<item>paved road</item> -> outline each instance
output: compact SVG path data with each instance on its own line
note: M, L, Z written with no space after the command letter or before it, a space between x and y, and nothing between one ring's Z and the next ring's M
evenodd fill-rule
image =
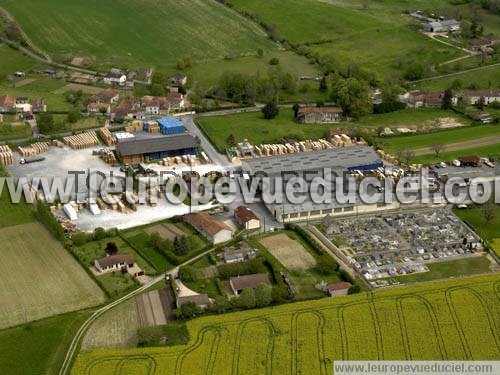
M170 275L172 277L177 274L180 267L192 263L213 251L216 248L212 248L194 257L171 270L166 273L152 279L146 284L126 295L102 307L93 313L82 325L75 335L67 352L59 373L59 375L66 375L70 373L72 363L74 358L77 353L80 343L90 326L103 314L107 311L115 307L121 303L141 293L161 281L164 280L166 275Z

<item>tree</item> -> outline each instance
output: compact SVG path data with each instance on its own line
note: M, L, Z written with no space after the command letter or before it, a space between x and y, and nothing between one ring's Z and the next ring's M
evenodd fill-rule
M179 272L179 278L183 281L187 281L187 282L191 281L195 281L199 278L199 274L197 269L195 267L188 265L180 267Z
M67 118L68 123L73 124L77 122L81 117L81 113L79 111L75 110L68 113Z
M38 119L37 123L39 128L41 132L47 134L47 133L51 133L55 131L55 127L54 118L52 114L50 113L41 113L38 115Z
M274 57L269 60L269 64L274 66L279 65L280 62L278 58Z
M323 76L320 81L319 86L319 91L322 92L326 92L328 89L327 79L326 76Z
M279 114L279 109L276 104L275 102L269 102L262 108L262 112L264 116L264 118L268 120L273 119Z
M220 313L224 313L229 310L231 306L229 302L225 297L221 296L217 296L216 298L215 296L215 301L211 309L214 312L220 314Z
M181 256L186 255L189 251L189 245L188 241L187 236L183 235L181 236L176 236L173 245L175 254Z
M484 219L487 224L489 223L496 218L497 210L497 208L494 202L491 200L481 206L481 211Z
M484 111L485 103L485 99L482 95L477 102L476 105L477 108L482 111L483 109Z
M338 267L338 265L332 257L326 254L321 256L318 260L317 264L315 267L316 272L317 272L322 275L329 275L333 274L337 271Z
M155 71L152 76L151 79L151 83L154 84L160 85L162 86L166 84L166 75L159 71Z
M425 71L425 69L423 65L419 62L413 62L407 66L403 74L404 78L411 81L412 80L417 80L422 78Z
M118 253L118 246L113 242L107 242L105 250L106 254L110 255L114 255Z
M403 161L407 164L409 164L411 160L414 156L415 154L413 150L409 149L398 150L398 159Z
M434 143L431 147L434 152L437 158L438 157L439 157L442 151L444 150L445 146L441 143Z
M101 227L96 227L94 231L93 236L95 240L101 240L107 237L106 231Z
M257 51L257 56L260 58L262 58L264 54L264 53L263 49L259 48Z
M86 233L84 232L76 232L78 233L74 233L71 238L72 238L73 244L76 246L81 246L87 243L88 237Z
M163 85L155 83L156 84L152 84L150 90L151 95L156 96L164 96L165 94L165 89Z
M342 108L347 115L357 119L371 112L373 108L369 92L369 88L367 82L356 78L351 78L345 79L339 78L334 82L331 96L332 100L342 107Z
M159 233L155 232L154 232L150 235L149 239L152 246L157 249L159 248L163 240Z
M300 105L296 103L295 103L292 108L294 113L294 118L296 119L298 115L298 113L300 109Z
M255 292L255 303L257 307L264 307L269 305L272 301L272 288L265 284L260 284L256 287Z
M247 288L243 290L239 296L236 301L236 305L240 308L247 309L254 308L256 304L255 291L251 288Z
M234 135L232 133L227 137L226 142L226 144L230 147L235 147L236 145L236 143Z
M442 103L441 105L442 109L449 109L452 107L453 101L453 93L451 89L446 89L443 96Z
M191 319L201 314L202 313L202 309L193 302L187 302L182 304L176 313L176 316L181 319Z

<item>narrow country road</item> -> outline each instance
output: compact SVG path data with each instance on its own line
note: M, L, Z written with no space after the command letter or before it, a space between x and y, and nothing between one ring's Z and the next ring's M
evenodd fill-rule
M66 375L70 373L71 366L79 348L80 342L89 328L101 315L125 301L141 293L161 281L164 280L166 275L170 275L172 277L177 274L179 268L195 261L215 250L215 248L210 248L210 249L196 256L163 274L152 279L146 284L124 296L98 309L84 322L75 335L69 347L58 375Z
M500 62L498 62L498 63L486 65L461 71L435 76L425 78L409 82L412 84L428 81L435 80L443 78L451 77L472 72L490 68L498 66L500 66Z

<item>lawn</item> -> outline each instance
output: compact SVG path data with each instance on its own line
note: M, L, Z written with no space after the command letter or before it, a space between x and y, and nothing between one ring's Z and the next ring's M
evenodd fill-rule
M76 123L72 124L68 123L66 114L55 114L54 117L54 121L56 124L60 123L64 126L59 130L60 132L65 131L79 131L89 129L93 129L103 127L105 118L93 116L89 117L83 117L79 119Z
M491 264L490 260L484 256L476 256L462 259L431 263L427 263L429 270L428 272L396 277L402 283L408 283L429 281L455 277L467 276L491 272L490 266Z
M463 156L475 155L483 157L496 157L500 156L500 143L496 144L485 146L470 148L466 148L456 151L442 152L437 158L435 154L424 155L420 156L416 156L411 159L411 163L428 164L434 164L442 161L449 162Z
M414 128L435 126L436 121L443 118L452 119L462 123L464 119L450 111L446 111L438 109L427 109L417 110L407 109L385 114L374 114L363 117L357 122L323 125L310 125L297 123L293 118L293 113L291 109L281 109L278 117L272 120L265 120L260 112L254 112L235 114L223 116L215 116L199 117L198 122L200 126L219 150L224 150L227 146L226 142L229 135L233 134L237 143L247 139L254 144L268 143L275 142L284 137L289 137L297 139L315 139L326 137L329 129L335 128L358 129L356 128L401 127Z
M186 322L191 339L188 344L163 349L97 350L80 353L72 371L74 375L111 373L118 369L149 369L154 366L156 372L167 373L206 374L263 373L290 373L317 374L330 372L335 359L352 360L356 359L375 360L405 359L420 360L498 360L498 315L499 297L496 291L500 275L492 275L471 278L450 280L423 285L382 290L372 293L294 303L268 308L203 317Z
M5 227L22 224L29 223L35 221L34 215L30 205L27 204L23 201L17 204L12 203L7 189L7 185L2 185L2 191L0 195L0 229ZM0 170L0 176L3 176L3 174Z
M154 266L157 271L162 272L173 267L162 254L153 247L150 242L149 236L146 232L142 231L134 231L130 232L126 232L124 236L126 241L128 241L132 247L144 257L148 262Z
M41 224L35 222L0 228L0 237L2 262L0 264L0 273L2 277L2 287L0 291L0 299L2 303L0 310L0 328L3 328L54 315L77 310L102 303L105 299L104 294L80 266L62 246Z
M13 75L17 71L21 71L25 72L31 70L35 65L36 67L36 62L14 49L5 44L0 44L0 77L4 75Z
M159 66L169 66L176 63L179 58L188 57L195 61L201 61L212 58L220 58L230 55L255 54L260 47L266 50L274 48L274 44L269 41L258 27L214 0L140 0L122 0L119 7L112 1L78 0L69 3L64 0L51 0L41 3L28 0L7 0L2 2L2 6L11 13L37 47L60 59L67 54L93 57L100 64L123 66L147 67L152 65Z
M63 361L64 357L72 339L81 325L89 316L89 312L83 311L79 311L40 320L29 324L7 329L0 331L0 367L5 375L6 373L21 375L42 374L53 375L58 374Z

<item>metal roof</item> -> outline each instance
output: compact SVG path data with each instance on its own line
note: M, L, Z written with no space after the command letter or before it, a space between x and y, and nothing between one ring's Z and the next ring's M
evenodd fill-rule
M126 139L118 143L116 147L118 153L123 156L134 155L158 152L169 151L192 148L197 148L198 143L194 137L188 134L179 134L181 135L176 135L136 139Z
M380 163L380 158L371 146L351 146L349 147L341 147L318 151L313 151L266 157L261 157L243 160L242 165L243 170L253 175L257 172L265 172L269 176L278 175L284 172L298 172L308 170L314 170L326 168L339 169L347 169L359 166Z
M183 123L177 119L172 117L168 117L166 118L162 118L157 120L157 121L160 126L168 128L179 127L179 126L184 127Z

